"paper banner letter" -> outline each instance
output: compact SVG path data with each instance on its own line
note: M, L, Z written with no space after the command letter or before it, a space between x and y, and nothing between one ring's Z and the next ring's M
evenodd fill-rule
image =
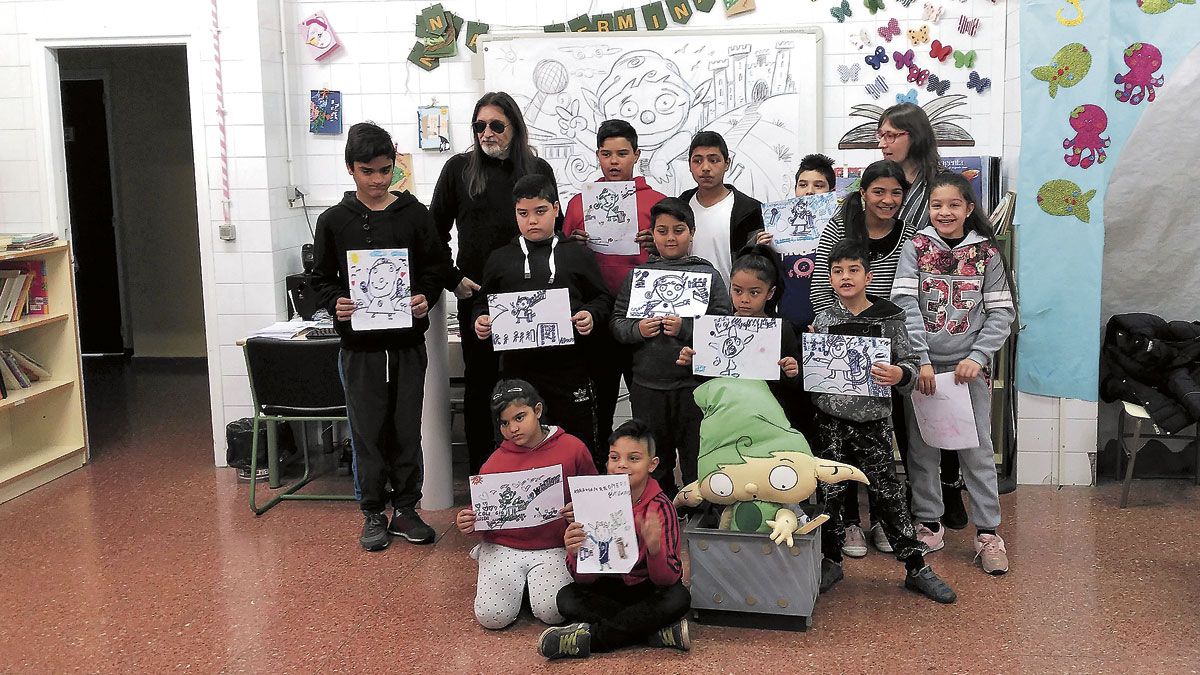
M490 30L489 24L480 22L468 21L466 33L466 46L473 52L477 52L477 40L480 35L487 34Z
M419 40L414 43L414 45L408 57L408 61L427 71L431 71L437 68L440 64L438 59L426 55L426 45Z
M563 23L557 23L544 26L543 29L544 33L555 33L566 32L566 25Z
M567 27L572 32L587 32L591 30L592 23L589 15L584 14L567 22Z
M648 30L655 31L660 31L665 30L667 24L666 13L661 0L644 5L641 7L645 25Z
M691 18L691 8L688 0L668 0L671 16L675 23L681 24L687 24Z
M445 34L449 26L446 19L445 11L440 3L426 8L421 11L419 24L424 31L429 35L441 35Z
M614 12L615 29L618 31L637 31L636 16L636 10L631 8Z
M715 6L716 0L693 0L693 5L697 11L708 13Z
M592 29L597 32L611 32L614 28L613 14L609 13L607 14L597 14L592 17Z

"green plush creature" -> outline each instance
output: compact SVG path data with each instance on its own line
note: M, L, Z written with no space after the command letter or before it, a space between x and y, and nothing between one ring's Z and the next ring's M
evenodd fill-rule
M694 507L705 501L728 506L722 514L720 528L737 531L769 533L772 541L793 546L793 537L807 534L829 518L824 514L800 526L796 513L783 505L797 504L809 498L816 490L817 482L832 483L853 479L867 485L868 480L860 470L847 464L815 458L802 434L791 428L784 412L764 381L718 378L704 383L695 390L694 397L703 414L698 470L699 480L684 487L676 497L675 504Z

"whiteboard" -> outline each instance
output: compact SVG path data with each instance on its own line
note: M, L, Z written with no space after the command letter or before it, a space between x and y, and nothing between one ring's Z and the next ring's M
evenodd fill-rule
M641 157L636 173L645 176L651 187L671 197L695 186L688 169L687 150L692 134L702 130L717 131L730 147L731 165L725 180L758 200L773 201L793 196L794 178L801 156L822 149L822 31L816 27L728 31L673 29L669 32L545 33L516 32L483 35L479 41L486 91L508 91L521 106L534 148L554 169L563 203L601 175L595 158L596 127L607 118L627 119L638 132Z

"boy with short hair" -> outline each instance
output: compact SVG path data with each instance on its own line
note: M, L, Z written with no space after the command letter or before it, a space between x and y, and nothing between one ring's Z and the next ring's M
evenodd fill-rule
M818 393L813 395L824 458L858 466L876 489L878 514L896 556L906 567L905 587L941 603L955 602L955 592L923 561L927 548L919 542L909 513L904 487L895 474L892 443L891 398ZM880 386L897 388L902 395L910 393L916 381L918 360L907 336L904 311L886 299L865 294L871 278L869 253L861 242L843 239L830 252L830 281L839 301L817 314L813 326L815 332L890 338L892 362L875 362L869 373ZM825 593L842 578L842 548L845 542L845 525L842 519L844 484L823 485L829 520L822 528L822 573L820 590Z
M593 256L579 243L564 239L553 231L559 212L556 186L551 179L540 174L529 174L518 180L513 189L513 201L520 235L512 242L494 251L485 265L480 292L481 298L475 307L474 329L478 338L484 340L491 338L491 320L487 298L490 294L560 288L568 290L575 334L575 344L502 351L499 368L503 378L527 380L541 393L546 403L546 420L582 440L592 453L598 468L604 465L604 453L596 447L594 400L585 350L591 348L587 338L598 324L606 323L611 315L612 300Z
M450 261L449 250L441 241L425 206L408 192L388 192L396 150L389 133L370 122L354 124L346 135L345 164L357 187L318 218L315 236L314 292L318 303L336 317L335 327L341 339L340 366L357 468L357 480L362 492L360 504L365 520L359 544L369 552L387 548L390 533L418 544L433 543L435 533L414 510L421 497L423 462L420 431L426 361L425 333L428 328L427 312L439 299ZM410 261L412 328L357 332L349 321L357 308L350 296L346 251L407 248ZM384 510L390 498L394 511L390 524Z
M587 537L582 523L572 522L564 536L568 565L576 581L559 590L557 599L559 612L571 624L545 630L539 638L539 653L549 659L572 657L578 658L635 644L690 650L690 636L686 615L690 608L690 593L682 583L679 524L673 503L650 475L658 464L653 436L645 423L633 418L619 426L608 440L607 474L626 474L629 478L634 519L638 534L638 561L630 572L622 576L578 573L576 569L578 552ZM569 504L566 511L573 515Z
M695 215L696 229L693 245L694 253L711 261L720 273L724 281L728 283L734 255L748 240L753 233L764 228L761 210L761 202L737 190L733 185L723 182L730 165L730 156L727 144L721 134L711 131L703 131L694 135L689 146L689 168L697 186L681 194L679 198L688 203Z
M684 486L696 480L701 413L693 398L693 392L700 382L689 367L675 364L682 347L691 346L693 319L659 312L648 318L628 318L634 273L625 279L609 325L617 342L632 346L632 381L629 386L632 415L651 422L660 460L653 476L666 494L673 498L678 489L674 476L677 451ZM733 311L727 287L712 263L701 257L690 254L696 225L690 208L682 199L665 198L651 209L652 231L657 253L636 270L661 270L707 274L710 278L707 314L728 315Z
M643 249L636 255L620 255L595 252L595 258L608 289L616 297L626 277L633 268L646 262L649 251L653 251L653 241L650 232L650 208L666 196L648 186L645 177L633 175L641 154L638 145L638 133L628 121L610 118L598 127L596 157L602 173L597 182L633 181L636 189L638 241ZM631 383L630 356L627 348L615 342L607 326L599 327L593 337L591 371L596 398L597 439L605 439L611 433L621 378L623 374L627 388ZM567 206L562 234L582 243L587 241L588 235L584 228L583 200L581 194L573 197Z

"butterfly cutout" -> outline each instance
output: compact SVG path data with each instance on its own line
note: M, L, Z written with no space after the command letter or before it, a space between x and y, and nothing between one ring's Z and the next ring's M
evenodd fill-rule
M951 86L951 82L940 78L934 74L930 74L927 86L927 91L934 92L939 96L945 95Z
M956 68L973 68L975 63L977 54L975 50L971 50L965 53L961 51L956 50L953 55Z
M889 59L884 48L880 46L876 48L876 49L873 55L866 56L864 60L869 65L875 70L879 70L884 63L888 63Z
M925 69L921 69L914 65L909 67L909 72L907 77L907 81L922 86L925 84L930 74L929 70Z
M914 105L918 105L917 92L916 88L911 88L907 94L896 93L896 100L897 104L908 103Z
M929 42L929 29L928 25L924 25L919 29L913 30L911 29L907 31L910 42L915 46Z
M979 94L983 94L991 85L991 78L981 77L977 71L972 71L969 76L967 85L968 89L975 89Z
M925 3L922 16L925 21L936 23L941 19L944 10L941 5L936 5L929 2Z
M945 62L953 53L953 48L949 45L944 45L937 39L933 40L929 54L931 58L933 58L941 62Z
M903 54L898 51L893 52L894 63L897 70L913 66L915 54L912 49L908 49Z
M886 42L890 42L894 37L898 37L901 33L898 22L895 18L891 18L888 23L888 24L877 29L878 34L883 37Z
M835 6L829 9L831 14L839 23L843 23L847 18L852 16L852 12L848 0L842 0L840 6Z
M842 83L853 82L857 82L858 80L861 69L861 64L855 63L849 66L843 65L837 65L837 71Z
M878 11L885 8L883 0L864 0L864 5L873 16Z
M851 44L860 50L865 49L873 44L870 34L865 30L860 30L857 34L851 35L850 40Z
M980 18L969 18L961 14L958 26L958 32L969 35L973 37L976 35L980 27Z
M878 75L873 83L868 84L864 87L867 93L877 100L881 97L882 94L888 91L888 85L881 75Z
M916 0L899 0L900 4L904 7L907 8Z

